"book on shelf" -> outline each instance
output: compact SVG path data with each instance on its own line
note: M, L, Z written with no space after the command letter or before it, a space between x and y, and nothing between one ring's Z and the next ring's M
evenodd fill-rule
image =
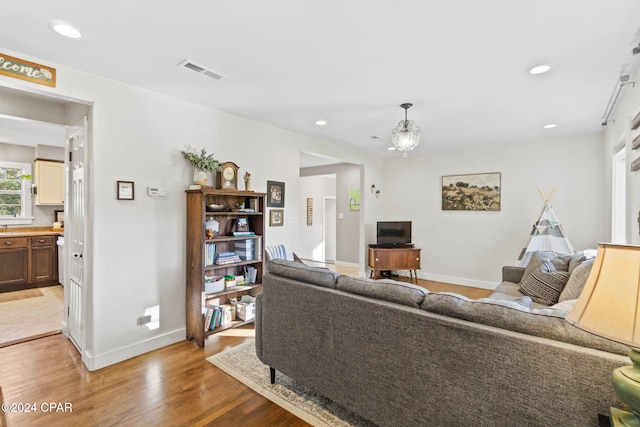
M222 252L217 255L216 264L221 265L239 262L241 261L240 257L234 252Z
M215 188L212 186L202 185L194 184L190 184L188 189L191 190L192 190L206 189L211 190Z
M219 312L218 307L214 307L213 310L213 315L212 319L209 330L214 330L216 326L218 320Z
M216 258L216 244L212 243L206 243L205 246L205 265L213 265Z
M214 306L207 305L206 313L205 318L204 330L205 332L209 330L211 325L215 308Z
M243 241L239 241L235 243L235 253L243 260L255 260L255 244L254 239L248 239Z
M249 208L241 208L237 211L245 213L254 213L255 211L255 209Z
M235 231L234 233L233 231L233 236L236 237L254 236L256 235L255 232L251 231Z

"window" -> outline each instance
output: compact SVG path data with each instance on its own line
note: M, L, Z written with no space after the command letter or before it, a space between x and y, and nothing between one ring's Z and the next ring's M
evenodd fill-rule
M32 168L31 164L27 163L10 162L0 161L0 224L32 224L31 207L31 174Z

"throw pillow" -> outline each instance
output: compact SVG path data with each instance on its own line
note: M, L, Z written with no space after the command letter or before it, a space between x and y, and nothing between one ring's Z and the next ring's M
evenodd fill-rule
M548 261L554 257L555 257L555 254L551 252L537 251L532 254L521 279L520 284L524 283L531 275L535 271L546 261Z
M558 272L553 264L549 261L545 261L522 283L519 289L522 293L531 297L534 302L546 305L552 305L556 303L570 276L569 272Z
M569 269L569 265L571 258L572 260L572 255L558 255L553 258L551 258L551 261L554 265L558 271L568 271Z
M584 261L573 270L567 283L560 295L558 301L561 302L567 300L575 299L579 297L588 278L595 260L593 258L588 260Z

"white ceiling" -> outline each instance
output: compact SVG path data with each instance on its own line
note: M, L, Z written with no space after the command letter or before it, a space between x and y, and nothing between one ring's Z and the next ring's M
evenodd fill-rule
M251 0L239 1L197 0L173 1L165 0L90 2L83 0L20 0L0 4L0 50L4 48L153 90L338 144L344 144L383 156L400 154L387 152L391 131L404 114L399 104L412 101L409 117L422 127L421 152L506 143L601 130L602 115L620 76L633 70L640 56L630 54L639 41L640 0L539 0L535 1L491 0L424 1L412 0L323 0ZM52 32L47 25L52 20L68 21L84 34L82 39L67 39ZM228 76L218 81L177 66L185 58ZM542 62L554 66L548 74L532 76L526 70ZM547 131L541 126L552 121L559 126ZM330 123L322 128L313 124L320 118Z

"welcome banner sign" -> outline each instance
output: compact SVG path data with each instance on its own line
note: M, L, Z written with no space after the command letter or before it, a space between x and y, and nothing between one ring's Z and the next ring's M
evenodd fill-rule
M56 85L56 69L39 64L24 60L0 53L0 74L15 78L24 80L48 86L55 87Z

